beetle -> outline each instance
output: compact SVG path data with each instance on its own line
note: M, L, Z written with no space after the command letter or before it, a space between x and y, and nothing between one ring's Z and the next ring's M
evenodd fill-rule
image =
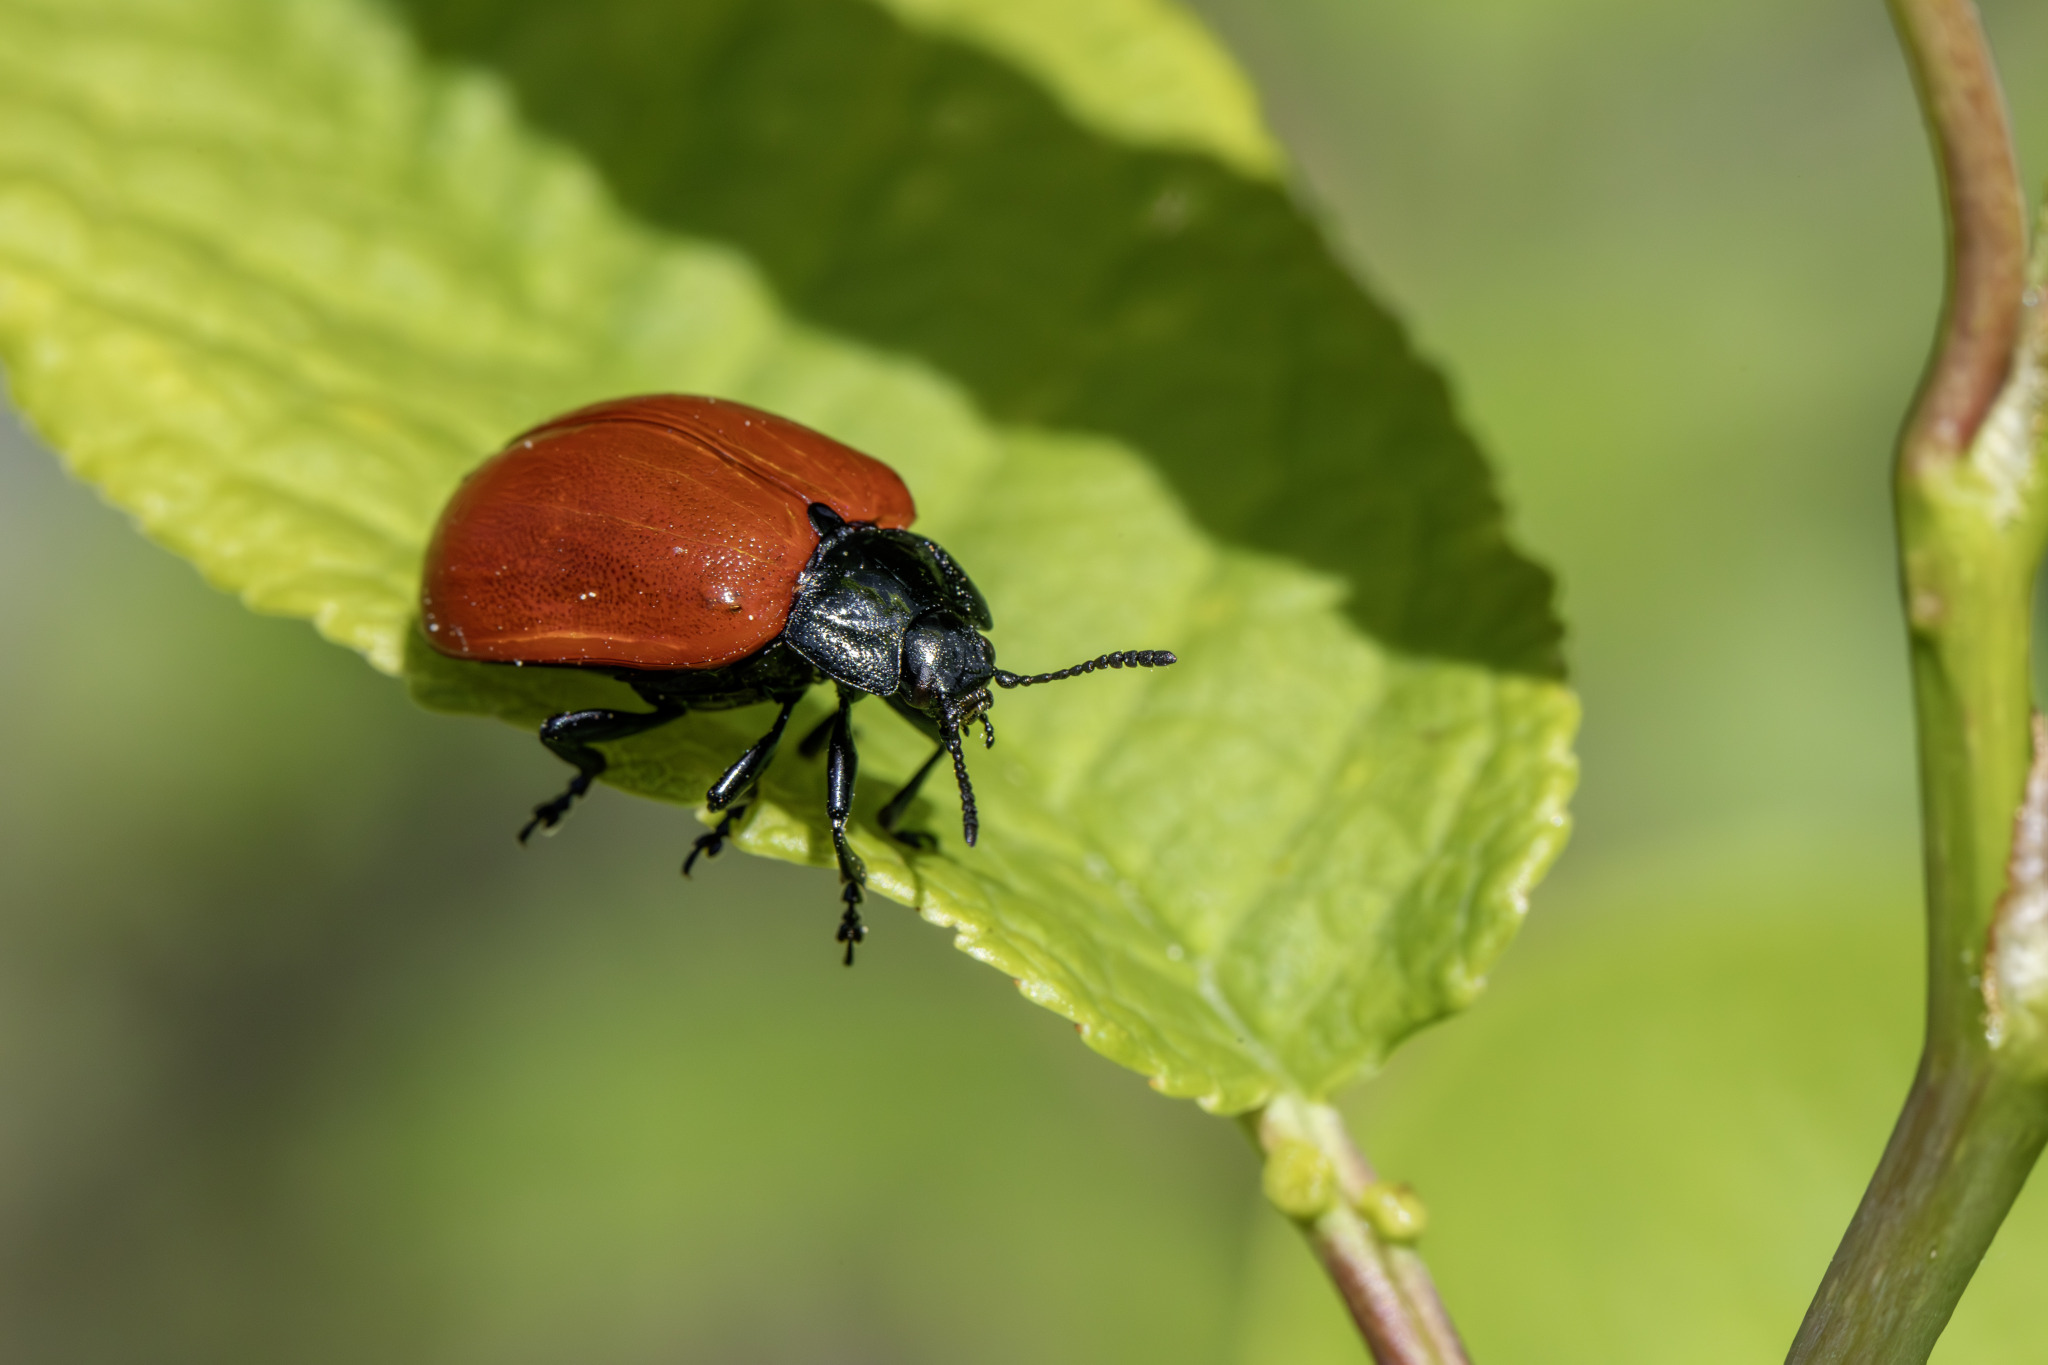
M991 684L1008 690L1112 668L1171 666L1171 651L1118 651L1051 673L1022 675L995 668L990 608L968 575L939 544L909 531L916 507L902 480L885 464L798 423L727 399L661 394L599 402L535 426L466 477L443 511L427 552L420 618L429 645L451 657L499 665L590 669L626 682L652 710L585 709L554 714L539 727L540 743L577 770L564 792L536 806L517 837L553 830L608 765L595 745L643 733L690 713L772 702L779 708L770 728L707 789L706 805L723 818L693 844L682 871L721 850L774 756L794 708L814 683L835 685L837 708L798 745L805 757L827 750L824 789L844 907L837 933L848 966L866 931L859 913L866 871L846 839L858 761L850 714L859 699L877 695L935 741L937 748L878 815L883 831L915 850L936 847L932 835L897 827L938 759L949 755L960 795L964 842L975 845L979 824L961 736L977 723L992 746Z

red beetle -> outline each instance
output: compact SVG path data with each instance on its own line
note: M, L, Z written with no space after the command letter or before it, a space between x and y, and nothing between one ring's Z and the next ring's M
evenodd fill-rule
M725 816L696 842L683 867L720 850L773 756L793 708L814 682L836 684L838 709L798 746L806 757L827 746L826 793L844 905L838 936L848 964L866 932L858 912L866 870L845 839L857 764L849 710L863 695L880 695L939 745L879 815L882 829L914 849L934 847L932 835L895 828L941 754L950 754L961 799L965 842L973 846L979 828L960 735L977 721L992 745L990 685L1022 687L1106 668L1168 666L1169 651L1115 652L1054 673L1022 676L995 668L989 609L970 578L938 544L908 531L916 510L903 481L886 465L802 425L738 403L707 397L652 395L594 404L533 428L465 479L443 513L428 551L421 610L427 640L443 654L495 664L591 668L627 682L654 709L642 712L596 709L555 714L540 727L541 743L578 770L563 794L536 807L518 838L555 826L607 765L595 744L643 732L689 713L773 701L780 706L772 727L707 790L706 805Z

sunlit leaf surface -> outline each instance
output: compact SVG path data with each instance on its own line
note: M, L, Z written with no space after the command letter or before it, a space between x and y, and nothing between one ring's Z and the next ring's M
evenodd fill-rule
M458 476L526 423L593 398L654 389L724 393L804 419L895 464L918 495L925 529L969 566L994 607L1002 662L1039 670L1115 648L1174 648L1185 662L1166 673L1111 674L1002 698L998 747L972 756L984 805L982 846L963 851L948 799L919 812L941 850L905 858L868 821L923 744L876 705L864 719L859 847L880 891L916 906L1115 1059L1216 1110L1244 1109L1282 1088L1320 1095L1370 1065L1404 1034L1469 1000L1520 920L1528 887L1561 843L1575 705L1557 679L1547 578L1508 548L1483 466L1389 320L1349 282L1247 148L1188 120L1122 145L1098 77L1036 87L1063 46L912 27L854 0L566 6L420 3L409 20L349 0L0 0L0 346L19 405L83 476L252 607L308 617L438 706L521 721L623 688L582 674L454 665L424 650L411 626L422 544ZM690 719L617 749L613 778L630 789L689 802L766 722L759 709ZM823 862L820 772L786 752L740 841L756 853ZM828 951L832 894L820 885L820 951ZM1174 60L1184 27L1144 61Z

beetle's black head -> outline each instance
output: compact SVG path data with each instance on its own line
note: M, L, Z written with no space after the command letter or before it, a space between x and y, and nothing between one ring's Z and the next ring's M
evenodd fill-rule
M995 675L993 646L967 619L952 610L937 608L922 613L905 632L898 701L932 718L951 757L962 804L963 837L971 847L977 839L978 817L962 746L962 731L978 719L982 722L986 743L993 743L994 732L985 715L992 701L989 685Z
M993 646L961 616L947 609L926 611L904 632L901 697L906 703L945 725L962 726L976 718L990 703L989 684L995 675Z

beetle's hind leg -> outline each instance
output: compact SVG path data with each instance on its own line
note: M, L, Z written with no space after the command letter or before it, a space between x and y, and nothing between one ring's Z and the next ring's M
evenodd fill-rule
M827 809L841 882L844 910L836 939L845 945L844 964L852 966L856 946L867 936L858 908L862 900L866 873L864 865L851 848L844 831L852 809L858 760L853 740L850 717L853 702L859 694L842 687L839 693L839 704L830 732L827 767Z
M915 830L897 830L896 825L903 817L929 774L947 750L942 743L878 814L878 825L898 842L915 850L928 852L936 849L938 841L930 832Z
M682 866L682 875L689 876L697 857L713 857L719 853L747 808L746 798L753 791L775 755L781 736L800 697L783 698L778 714L769 731L735 761L707 791L706 803L712 811L725 811L724 816L712 830L696 839Z
M555 714L547 719L539 729L540 742L554 754L578 770L562 794L533 808L532 815L517 836L524 845L537 829L552 831L607 767L607 758L591 745L625 738L660 726L684 714L684 707L664 700L651 712L632 712L603 709L593 709Z

